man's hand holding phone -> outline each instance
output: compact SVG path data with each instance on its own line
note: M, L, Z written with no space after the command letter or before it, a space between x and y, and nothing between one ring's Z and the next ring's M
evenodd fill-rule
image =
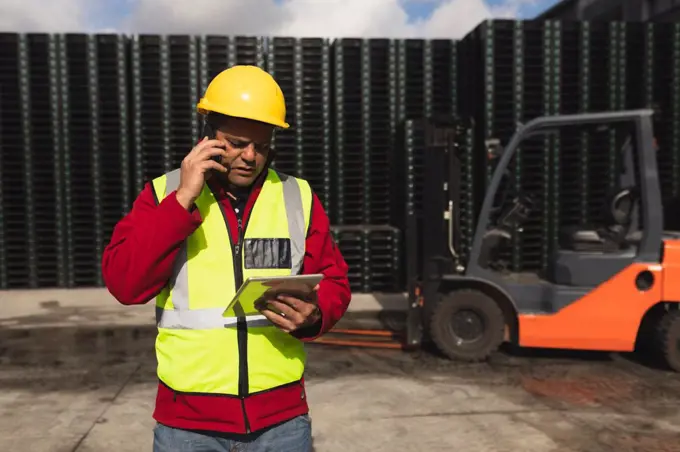
M279 295L262 303L260 310L261 313L276 326L284 332L290 333L299 329L316 324L321 318L321 314L317 302L317 296L319 285L317 284L309 296L304 300L288 295Z
M198 198L209 175L211 170L215 170L226 174L229 170L224 166L216 161L227 156L224 143L222 141L206 137L192 149L182 162L180 172L180 183L176 193L177 200L185 209L189 210L193 203Z

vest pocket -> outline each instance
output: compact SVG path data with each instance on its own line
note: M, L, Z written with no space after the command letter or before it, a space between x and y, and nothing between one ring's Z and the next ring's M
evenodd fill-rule
M292 268L291 246L291 242L289 238L271 238L267 239L246 239L244 242L244 267L247 269L288 269Z

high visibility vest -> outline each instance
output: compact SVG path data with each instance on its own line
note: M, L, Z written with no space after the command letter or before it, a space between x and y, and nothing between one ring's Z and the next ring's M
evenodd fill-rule
M156 298L156 319L158 330L156 345L158 378L166 385L179 392L222 394L242 397L299 381L303 374L307 354L301 341L275 327L262 315L226 319L222 314L244 280L253 276L280 276L300 274L305 253L305 242L311 214L312 192L307 182L269 169L260 193L244 225L239 219L239 243L233 246L223 207L206 184L195 202L203 222L182 244L168 284ZM159 201L179 186L179 169L153 180L152 185Z

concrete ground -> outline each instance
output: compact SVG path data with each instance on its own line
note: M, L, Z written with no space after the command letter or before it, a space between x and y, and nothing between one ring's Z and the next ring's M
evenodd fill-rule
M488 363L471 365L451 362L426 351L410 352L357 349L310 345L307 381L316 451L512 451L565 452L630 451L659 452L680 451L680 376L638 362L627 355L528 351L496 354ZM0 292L0 451L61 452L151 451L155 385L153 343L155 331L151 306L121 307L103 290ZM358 296L354 299L344 324L375 324L378 311L397 319L405 303L397 297Z

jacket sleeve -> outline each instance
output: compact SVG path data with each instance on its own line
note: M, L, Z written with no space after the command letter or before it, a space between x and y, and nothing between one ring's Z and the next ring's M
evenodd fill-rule
M320 273L324 275L318 291L318 305L321 312L321 320L318 324L293 332L294 336L305 342L312 341L326 333L337 323L347 310L351 299L351 292L348 277L348 267L331 234L329 219L318 197L314 193L310 224L306 240L306 252L303 263L303 274L309 274Z
M131 210L115 227L109 243L103 252L102 263L102 270L104 281L109 291L121 304L128 305L145 304L156 296L166 284L171 275L175 257L182 242L197 229L201 222L200 214L196 208L190 213L179 204L173 191L158 204L150 183L146 185L135 201Z

